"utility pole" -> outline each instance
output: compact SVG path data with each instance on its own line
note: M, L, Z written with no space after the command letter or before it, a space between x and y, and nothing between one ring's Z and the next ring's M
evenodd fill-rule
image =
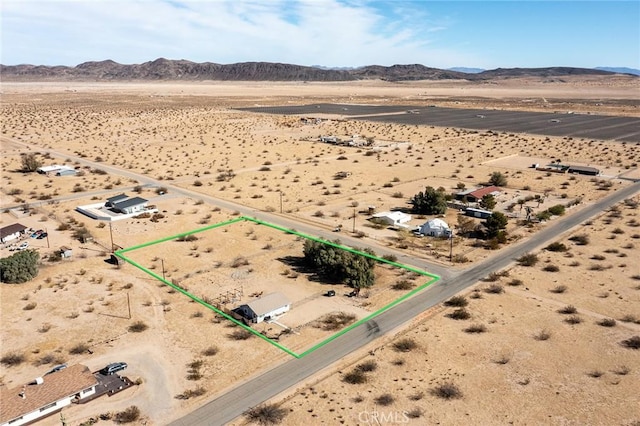
M111 246L111 251L113 254L114 250L113 236L112 229L112 224L110 220L109 225L110 236Z
M128 319L131 319L131 308L130 301L129 292L125 293L127 294L128 313Z
M352 232L355 233L356 214L356 209L354 206L353 213L353 227Z
M45 226L45 231L47 243L47 248L50 248L50 244L48 232L47 228Z
M453 239L454 233L452 228L450 232L450 238L449 236L450 242L450 262L453 262L452 258L453 256Z

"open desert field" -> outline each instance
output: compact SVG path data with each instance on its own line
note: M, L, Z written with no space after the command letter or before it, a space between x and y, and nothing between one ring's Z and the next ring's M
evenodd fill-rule
M246 112L235 108L319 103L386 104L574 112L637 117L636 79L570 79L564 82L516 80L487 84L413 82L397 84L380 82L342 83L2 83L0 227L15 223L47 231L47 239L25 238L41 257L40 275L29 283L0 286L0 356L20 355L23 362L0 364L1 385L11 388L26 383L61 362L86 364L93 371L117 360L129 363L126 375L140 384L115 395L63 410L68 425L88 424L89 419L136 404L144 415L141 424L164 425L292 356L254 335L243 336L240 328L132 265L107 264L112 247L126 248L237 218L261 214L300 224L356 240L365 246L432 263L456 273L529 237L548 222L524 223L527 207L534 215L556 205L565 206L567 216L640 178L638 144L598 140L374 122L337 115L306 117ZM283 424L374 424L374 412L410 423L552 424L637 424L640 420L636 387L640 372L639 352L620 343L640 333L639 209L637 196L557 239L565 249L538 251L531 267L518 263L464 293L468 307L435 307L392 336L388 336L274 401L287 410ZM336 298L322 296L329 286L287 262L302 255L303 240L247 221L198 233L195 241L169 241L130 252L132 259L202 299L213 303L233 294L229 307L277 290L293 301L291 311L274 323L257 325L254 329L299 353L332 335L317 320L334 313L347 313L355 322L401 296L393 284L410 280L409 288L424 284L425 277L384 265L375 266L376 284L358 297L346 298L347 286L335 285ZM484 185L495 171L507 178L494 207L509 217L507 242L489 247L481 238L460 236L450 240L416 236L409 231L376 226L369 221L372 211L410 210L409 199L429 186L451 193ZM159 213L106 224L77 212L76 206L98 203L121 193L145 198ZM32 154L44 165L62 164L77 169L75 176L53 176L21 171L23 154ZM599 168L599 176L544 172L529 166L556 162ZM320 142L320 135L371 141L365 146L343 146ZM448 382L461 392L448 401L432 393L434 386ZM345 383L346 373L369 369L362 384ZM453 227L458 223L459 209L449 208L442 218ZM412 215L409 230L436 216ZM55 257L62 245L74 251L69 260ZM463 308L470 318L455 320L449 315ZM60 423L58 414L42 421L43 426ZM144 331L131 331L136 321L148 326ZM81 242L77 236L89 234L93 241ZM411 348L395 348L408 338ZM13 254L5 243L0 256ZM175 397L194 390L188 400Z

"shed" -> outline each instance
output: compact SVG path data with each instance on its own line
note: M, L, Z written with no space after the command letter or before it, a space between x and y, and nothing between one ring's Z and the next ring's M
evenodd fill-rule
M72 256L72 249L68 247L64 246L63 246L61 247L60 248L60 253L62 258L71 258Z
M465 208L464 211L465 215L468 216L484 219L486 219L492 215L492 212L490 211L480 209L472 208Z
M596 168L584 166L569 166L568 171L570 173L587 175L596 176L600 174L600 170Z
M249 321L254 323L258 323L271 320L289 311L291 303L285 295L279 292L275 292L249 302L234 309L232 311Z
M73 176L77 174L77 173L76 169L70 167L64 166L58 170L55 174L57 176Z
M451 230L446 222L441 219L436 218L426 222L418 228L420 233L424 235L436 237L451 237Z
M374 214L372 218L380 221L390 226L406 227L408 222L413 218L409 215L399 211L389 212L387 211Z
M18 223L14 223L16 224L9 225L0 229L0 242L5 243L16 239L23 235L27 227Z

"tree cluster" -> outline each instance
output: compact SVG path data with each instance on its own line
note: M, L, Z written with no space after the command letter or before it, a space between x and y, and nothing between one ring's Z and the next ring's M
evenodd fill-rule
M435 189L429 186L422 191L415 195L409 202L409 203L413 205L413 212L419 214L434 215L445 214L447 207L446 193L444 188Z
M34 250L25 250L16 253L8 257L0 259L0 282L14 284L24 283L36 277L38 273L38 268L39 254Z
M317 270L318 274L329 280L346 284L354 288L364 288L372 286L375 280L374 270L375 260L371 258L353 253L336 247L311 240L306 240L303 249L305 261L308 265ZM373 255L372 252L365 249L365 252Z
M22 172L35 172L38 168L42 166L42 162L38 160L35 154L31 153L21 155Z

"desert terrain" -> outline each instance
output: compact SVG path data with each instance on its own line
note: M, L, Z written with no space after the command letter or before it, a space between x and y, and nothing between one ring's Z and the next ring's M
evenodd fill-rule
M409 199L428 185L452 193L484 184L495 171L508 179L495 207L510 216L507 245L516 244L546 223L523 225L525 205L537 213L557 204L567 205L567 215L640 178L638 144L593 140L376 123L332 116L308 125L298 117L241 112L236 107L317 103L404 104L568 111L637 116L636 80L591 78L550 83L518 79L492 84L410 82L398 84L378 82L340 83L2 83L1 227L18 222L32 229L47 229L48 239L27 239L42 259L39 276L26 284L0 286L1 356L18 353L25 359L17 365L0 364L1 385L15 388L62 362L87 364L93 371L112 361L127 361L126 375L142 384L117 394L63 410L67 424L80 425L102 414L138 405L145 424L165 424L291 356L253 335L243 340L226 320L129 264L118 267L105 262L113 246L125 248L236 218L241 210L270 213L330 231L336 227L363 242L459 270L501 252L487 249L482 239L459 237L450 242L372 226L368 210L409 209ZM640 374L638 352L619 343L640 333L640 267L637 262L640 231L636 196L558 239L568 250L536 252L538 262L530 267L518 264L477 284L465 294L469 319L456 321L448 316L456 307L435 307L393 336L388 336L273 402L289 411L282 424L372 424L370 413L392 413L413 423L630 424L640 421L635 384ZM259 324L256 329L299 353L332 334L311 324L323 315L344 311L359 319L403 294L391 288L406 272L379 265L376 285L361 298L345 298L341 287L336 298L321 297L327 286L281 262L284 257L302 255L301 240L246 222L197 234L197 242L171 241L130 254L135 260L198 296L212 299L241 289L235 303L278 289L294 295L293 309L279 321L297 332L283 335L278 324ZM109 226L74 211L77 206L99 202L121 193L143 197L158 209L160 215L118 221ZM64 164L78 169L77 176L51 176L21 172L21 154L32 153L45 165ZM540 172L529 166L557 161L600 168L600 177ZM319 142L320 135L371 137L375 148L338 146ZM450 381L460 390L460 398L445 400L431 393L435 385ZM346 384L344 375L365 362L371 367L364 384ZM73 248L73 258L60 260L52 256L62 246ZM408 338L417 346L405 352L393 346ZM459 212L449 208L443 219L455 226ZM94 242L78 242L77 231L87 229ZM128 330L137 320L149 327L140 333ZM410 225L417 226L433 217L414 215ZM189 400L175 398L189 390L199 390ZM59 424L60 416L51 416L40 424ZM586 245L570 239L587 234ZM577 313L559 314L567 306L575 307ZM484 332L463 332L473 324ZM249 263L232 266L240 256ZM2 248L2 257L10 255L8 246Z

